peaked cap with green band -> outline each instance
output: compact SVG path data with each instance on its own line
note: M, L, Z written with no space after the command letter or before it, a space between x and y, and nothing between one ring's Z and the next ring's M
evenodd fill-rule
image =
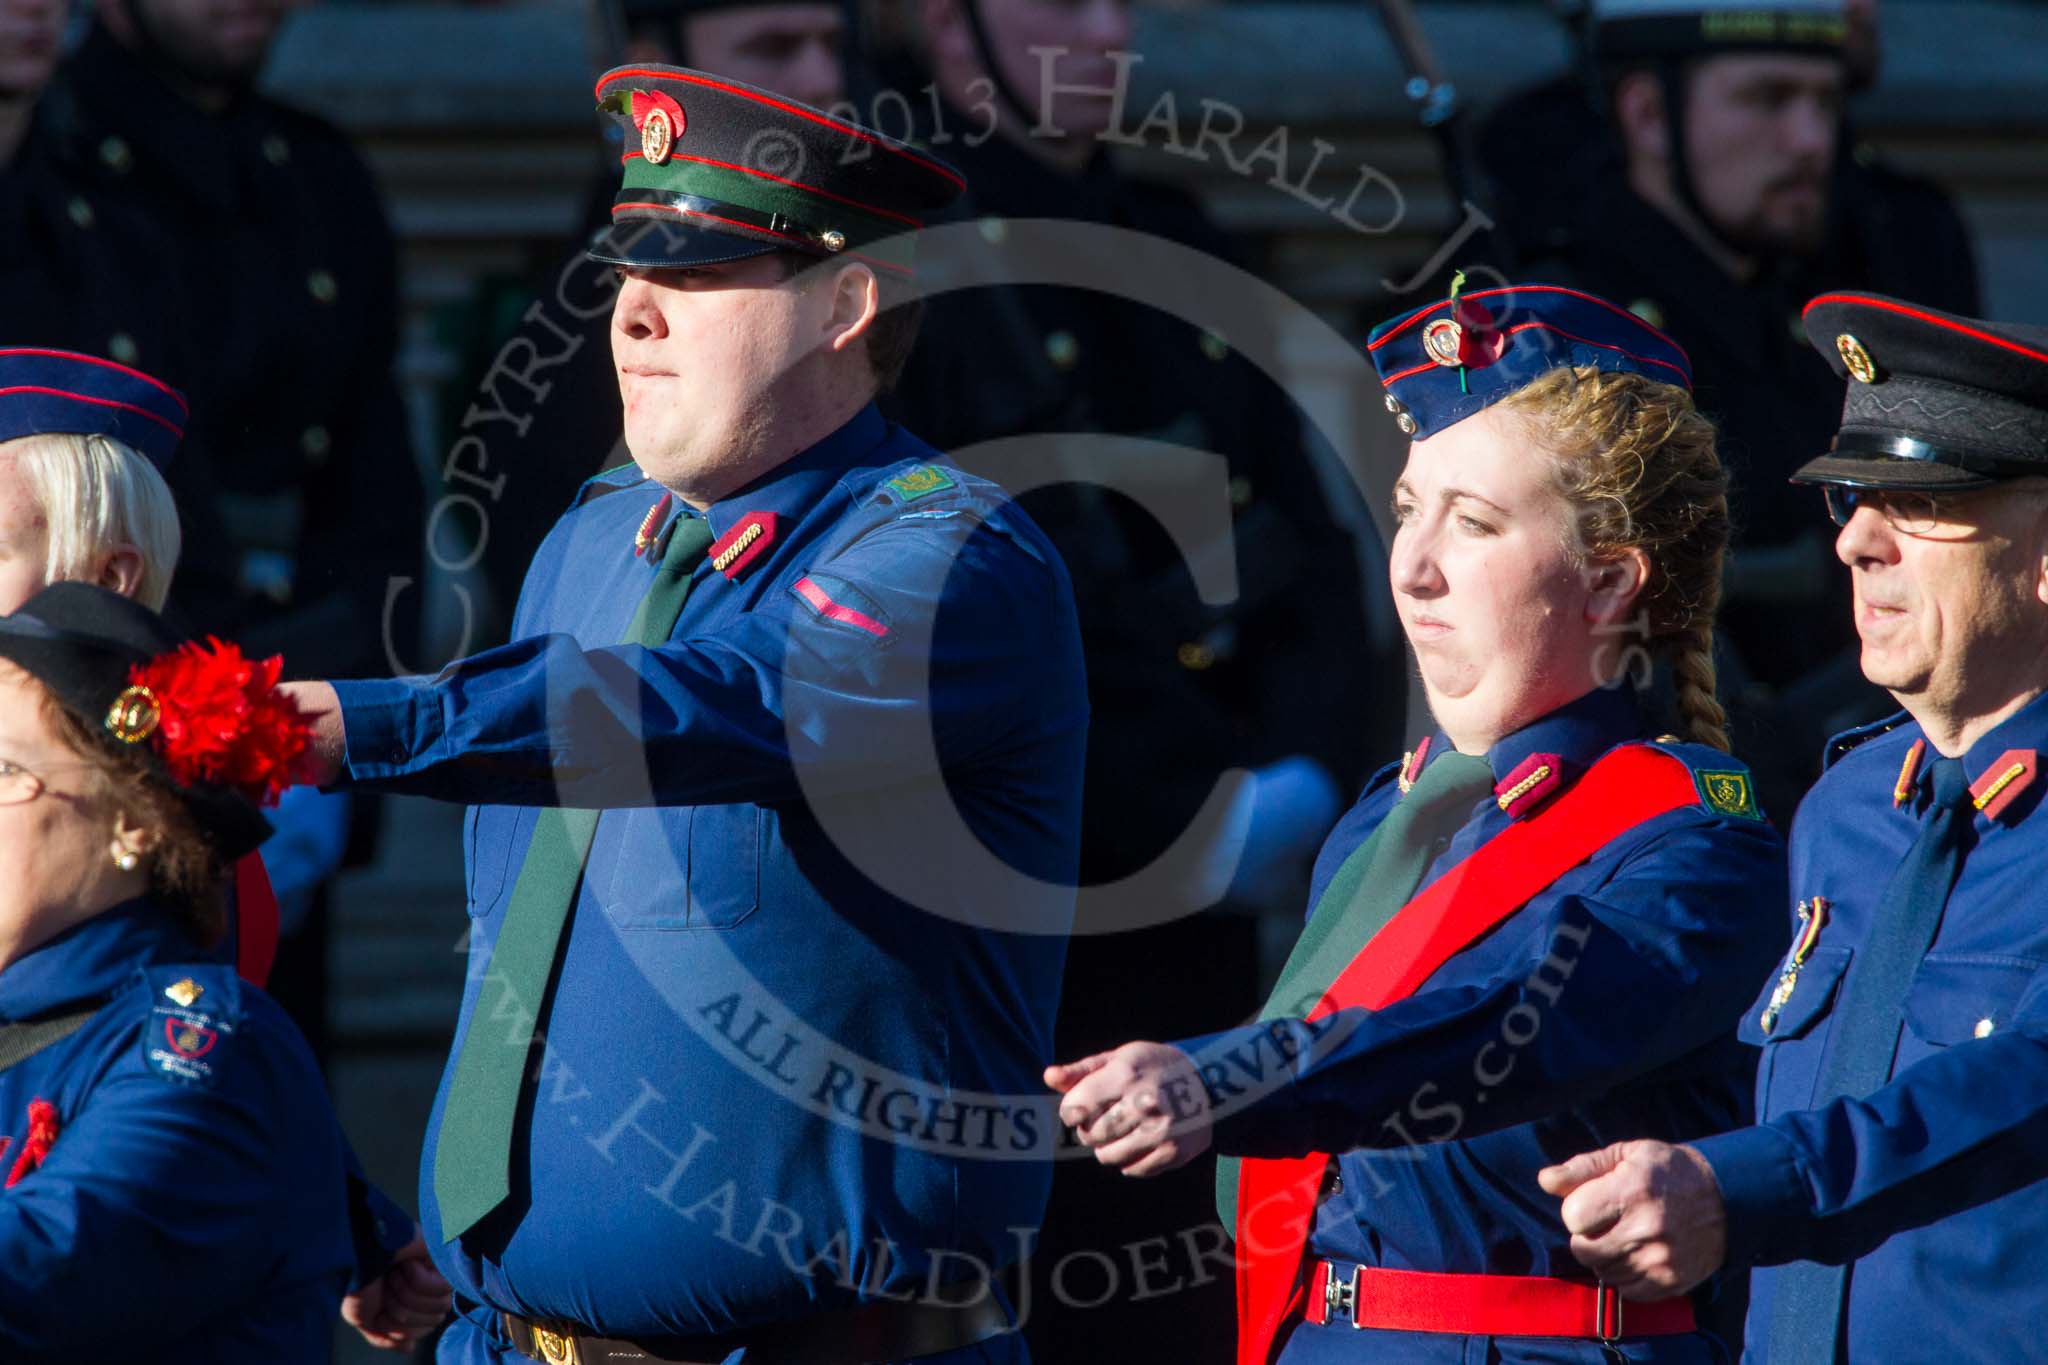
M890 137L756 87L680 67L633 65L606 72L595 88L600 108L624 124L623 182L608 225L587 248L595 260L653 269L709 264L786 249L821 258L847 255L899 276L910 272L915 231L962 192L966 182L952 166Z

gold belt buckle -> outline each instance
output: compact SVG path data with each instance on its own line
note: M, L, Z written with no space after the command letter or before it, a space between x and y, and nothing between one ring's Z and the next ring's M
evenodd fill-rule
M533 1346L546 1365L581 1365L574 1337L535 1324L530 1327Z

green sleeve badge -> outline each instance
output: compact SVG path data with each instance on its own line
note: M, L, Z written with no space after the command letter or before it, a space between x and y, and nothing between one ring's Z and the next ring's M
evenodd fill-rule
M1746 771L1710 770L1694 770L1696 785L1706 806L1716 812L1728 816L1761 821L1764 817L1756 803L1750 776Z
M956 486L956 481L940 468L930 465L920 465L886 480L886 485L895 492L904 503Z

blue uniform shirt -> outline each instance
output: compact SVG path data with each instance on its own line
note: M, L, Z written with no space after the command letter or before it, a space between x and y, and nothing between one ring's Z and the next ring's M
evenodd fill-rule
M772 511L774 541L733 580L705 563L667 646L618 645L653 572L633 541L663 491L630 466L598 477L546 540L525 583L511 644L453 664L436 678L340 684L353 780L466 802L472 977L484 972L542 804L602 807L554 989L536 1095L513 1148L513 1218L488 1220L435 1254L457 1291L492 1307L636 1338L731 1331L975 1274L1017 1258L1041 1217L1058 1129L1043 1085L1073 894L1086 703L1070 585L1044 537L995 487L950 467L868 407L826 440L705 512L715 534ZM431 1174L446 1081L427 1134L421 1207L430 1242L440 1242ZM473 978L457 1030L479 1027Z
M0 1074L0 1179L13 1172L30 1137L29 1108L38 1099L53 1105L59 1128L41 1164L0 1194L0 1359L17 1362L173 1360L238 1365L327 1359L342 1293L354 1260L345 1205L342 1139L310 1052L280 1007L199 949L163 908L143 899L119 906L76 926L0 970L0 1025L100 1007L78 1031Z
M2048 1041L2048 892L2043 889L2042 847L2048 831L2040 777L2004 813L1976 816L1963 864L1934 939L1901 1003L1904 1026L1887 1086L1811 1110L1838 986L1865 939L1887 883L1923 826L1931 745L1906 803L1893 804L1901 767L1921 728L1902 715L1837 740L1829 752L1838 756L1800 807L1792 837L1791 888L1802 903L1818 895L1830 903L1826 920L1768 1034L1760 1022L1778 973L1742 1020L1742 1036L1764 1048L1757 1082L1759 1125L1697 1143L1712 1165L1727 1205L1731 1263L1776 1266L1791 1260L1853 1261L1843 1324L1849 1358L2006 1362L2040 1357L2042 1286L2048 1283ZM2037 698L1977 741L1961 758L1973 785L2011 748L2048 752L2048 696ZM1764 1268L1753 1274L1748 1360L1764 1360L1778 1276Z
M1311 1256L1401 1270L1583 1279L1554 1200L1537 1187L1536 1171L1571 1155L1632 1137L1680 1140L1744 1121L1753 1054L1732 1039L1730 1024L1784 945L1775 912L1785 891L1783 842L1761 819L1719 812L1702 803L1659 815L1619 837L1439 968L1412 996L1377 1012L1348 1009L1314 1026L1284 1023L1298 1067L1289 1084L1216 1122L1217 1150L1255 1157L1337 1152L1338 1189L1323 1201L1309 1242ZM1357 1331L1297 1325L1283 1353L1284 1361L1602 1361L1598 1343ZM1630 692L1597 690L1499 741L1485 757L1498 780L1535 752L1562 755L1569 781L1617 744L1643 737L1643 722ZM1284 1067L1272 1025L1254 1025L1181 1045L1197 1054L1211 1092L1225 1098ZM1391 809L1398 795L1393 766L1378 773L1326 842L1315 869L1310 904ZM1511 823L1489 794L1429 866L1424 888ZM1700 1362L1717 1358L1699 1336L1629 1341L1629 1359ZM1738 767L1725 753L1668 741L1659 746L1697 770ZM1449 752L1449 737L1437 733L1430 752Z

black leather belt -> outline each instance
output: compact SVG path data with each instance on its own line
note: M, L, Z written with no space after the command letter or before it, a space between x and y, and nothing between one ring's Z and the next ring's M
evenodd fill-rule
M627 1362L656 1362L662 1365L719 1365L734 1351L744 1349L763 1353L779 1365L879 1365L958 1349L1015 1331L1008 1312L987 1283L974 1283L941 1291L958 1302L879 1302L743 1332L715 1336L651 1339L645 1343L603 1337L574 1323L538 1323L507 1313L501 1316L514 1348L527 1358L551 1365L623 1365Z

